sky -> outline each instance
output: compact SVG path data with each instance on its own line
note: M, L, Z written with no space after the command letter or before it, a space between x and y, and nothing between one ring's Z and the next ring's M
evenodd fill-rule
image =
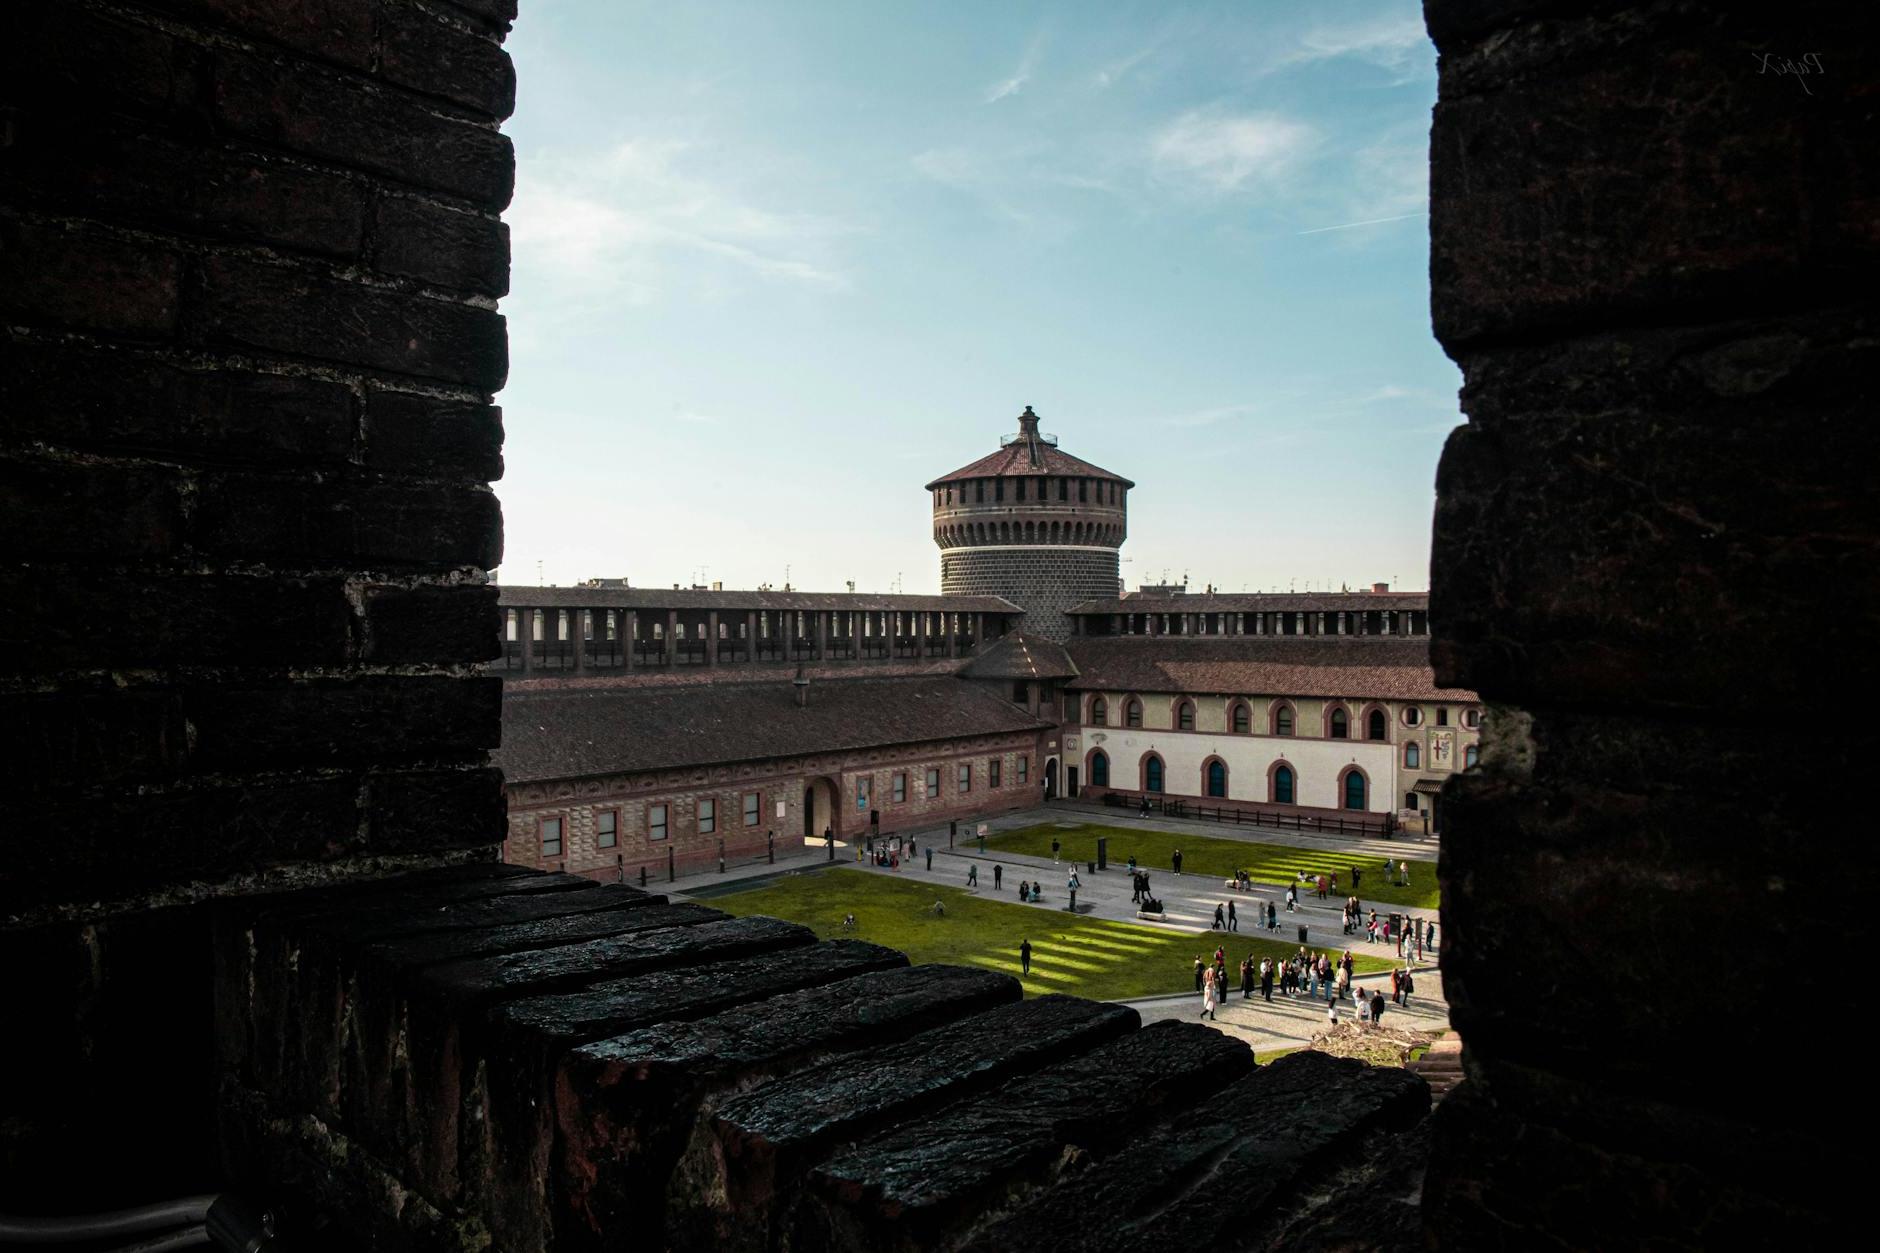
M512 363L505 391L504 582L532 584L627 576L635 586L789 584L807 590L938 591L926 482L991 452L1028 403L1066 451L1135 481L1122 571L1128 586L1171 579L1230 591L1426 584L1435 464L1446 432L1458 423L1458 373L1432 338L1428 314L1426 152L1436 64L1415 0L1368 3L947 3L528 0L508 42L518 73L511 294L505 299Z

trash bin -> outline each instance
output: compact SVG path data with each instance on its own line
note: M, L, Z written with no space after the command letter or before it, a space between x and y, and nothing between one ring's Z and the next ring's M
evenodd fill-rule
M1090 873L1094 875L1097 872L1098 868L1097 862L1093 861L1088 863Z
M1297 927L1297 931L1298 943L1303 946L1308 944L1308 926L1302 925Z

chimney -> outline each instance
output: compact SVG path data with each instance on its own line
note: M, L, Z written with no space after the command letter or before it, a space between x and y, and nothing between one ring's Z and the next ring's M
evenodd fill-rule
M1388 593L1390 590L1390 585L1385 582L1378 582L1373 584L1372 592L1377 593Z
M792 681L796 706L802 708L807 706L808 694L810 683L803 668L799 667Z

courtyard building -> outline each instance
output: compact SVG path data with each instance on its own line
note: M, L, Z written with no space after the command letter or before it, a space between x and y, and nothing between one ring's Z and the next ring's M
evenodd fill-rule
M510 805L505 860L607 880L652 879L765 857L814 855L824 837L844 843L993 816L1064 797L1348 834L1439 829L1442 780L1476 762L1482 708L1472 692L1437 686L1428 662L1429 598L1376 585L1361 592L1227 595L1170 585L1124 595L1117 574L1132 481L1065 453L1028 406L997 451L927 484L942 567L940 596L628 586L626 579L595 579L580 587L502 587L503 653L489 668L505 677L503 766Z

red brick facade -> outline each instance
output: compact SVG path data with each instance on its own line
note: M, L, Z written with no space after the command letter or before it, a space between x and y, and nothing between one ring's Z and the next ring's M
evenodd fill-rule
M905 833L957 820L965 822L1036 805L1044 795L1044 732L1014 733L704 767L509 786L509 827L503 857L512 864L565 871L602 879L637 880L643 866L649 879L709 869L721 855L733 865L765 856L774 831L778 857L804 855L803 835L831 828L839 840L859 839L869 831L871 812L878 812L881 834ZM561 852L544 854L544 821L560 818ZM615 813L613 845L602 847L604 816ZM747 823L747 796L757 796L756 821ZM664 806L665 837L655 838L660 806ZM961 768L970 768L970 787L960 790ZM702 803L713 805L709 818L702 822ZM813 799L815 810L806 821L805 802Z

